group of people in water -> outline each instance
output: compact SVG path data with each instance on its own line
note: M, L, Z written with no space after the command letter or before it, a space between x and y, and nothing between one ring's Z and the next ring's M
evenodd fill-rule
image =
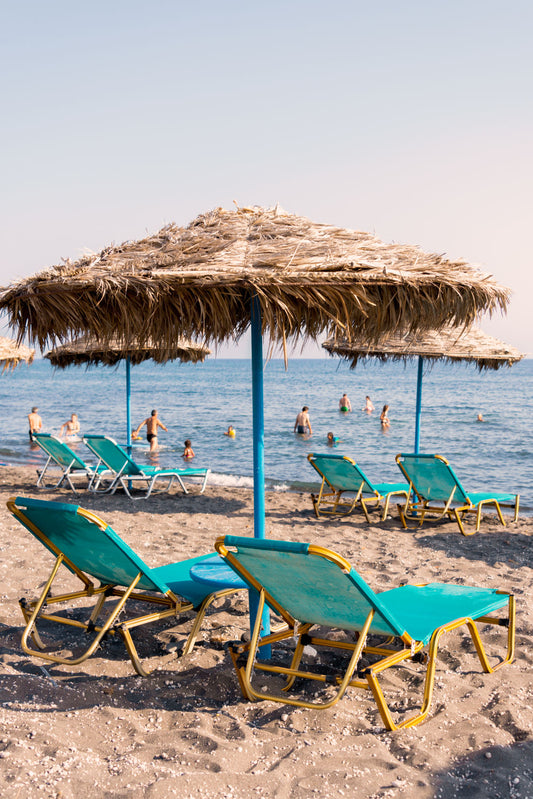
M308 406L304 406L297 416L294 425L294 433L308 437L313 433L310 419ZM339 412L344 413L348 413L352 412L352 406L349 398L345 392L339 400ZM389 405L385 403L380 415L380 422L382 429L388 429L390 426L390 420L388 415L389 409ZM375 408L368 394L365 399L365 405L360 409L365 413L370 414L374 412ZM328 432L327 437L328 445L333 446L341 440L331 432Z
M146 425L146 438L151 453L158 449L158 434L159 428L168 433L168 429L158 417L158 412L155 408L151 413L131 434L131 441L141 440L139 434L142 427ZM67 440L79 439L81 429L77 414L72 412L71 418L61 425L59 436ZM34 406L28 415L29 433L30 441L34 441L34 434L42 432L42 422L38 407ZM182 456L187 460L194 459L195 455L190 438L184 441L184 450ZM231 424L224 434L230 437L235 438L235 429Z
M80 424L76 413L72 413L71 418L61 425L60 432L60 436L66 439L71 438L78 437L80 432ZM34 440L34 434L42 432L42 419L38 412L39 408L35 405L31 410L30 414L28 414L29 434L30 441Z

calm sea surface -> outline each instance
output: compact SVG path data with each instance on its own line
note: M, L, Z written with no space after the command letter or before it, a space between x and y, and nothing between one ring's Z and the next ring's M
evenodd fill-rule
M282 361L274 360L265 365L265 468L268 487L278 489L306 489L318 483L306 457L309 452L327 451L326 436L330 430L342 440L335 451L355 458L374 481L397 481L400 475L394 460L396 453L413 451L416 383L416 365L367 363L351 371L346 364L328 356L323 359L291 359L286 372ZM533 514L533 360L525 360L509 369L480 374L473 367L438 364L426 368L423 390L421 452L441 454L448 458L469 491L488 489L520 492L523 512ZM204 364L194 365L171 363L163 366L147 363L132 368L132 426L136 426L156 407L169 432L161 432L158 461L162 466L180 464L184 439L190 438L196 454L193 466L209 466L214 472L212 483L232 485L252 485L252 458L251 367L248 360L208 359ZM126 443L125 366L54 370L45 359L0 376L0 393L3 410L0 432L0 460L6 463L42 464L45 457L28 445L27 416L33 405L38 405L45 431L56 434L73 411L78 413L83 433L107 434L122 444ZM295 416L304 404L309 406L314 436L306 441L292 434ZM384 434L379 423L379 413L384 403L390 404L391 428ZM338 413L338 399L346 390L355 410L350 415ZM138 462L150 462L145 441L133 450ZM377 410L370 416L360 412L368 393ZM92 459L81 441L72 445L84 459ZM233 441L222 434L232 423L238 433ZM486 422L475 422L480 411Z

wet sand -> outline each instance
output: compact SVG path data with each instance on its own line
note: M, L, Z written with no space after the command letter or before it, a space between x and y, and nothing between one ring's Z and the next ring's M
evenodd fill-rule
M330 711L298 709L269 702L251 703L243 701L224 641L240 638L248 627L246 595L238 594L220 603L207 617L197 647L190 655L178 659L176 649L191 627L192 615L133 631L141 656L153 673L148 679L135 675L121 640L112 640L80 666L58 666L26 657L20 647L22 620L17 599L35 596L51 570L52 556L6 512L5 501L12 494L79 503L105 519L152 567L210 551L216 537L226 533L252 535L252 498L250 490L208 487L204 495L174 492L134 503L123 496L74 495L67 491L36 491L33 469L0 467L0 538L2 583L0 613L0 783L3 795L19 799L34 797L283 797L498 797L533 797L533 649L531 600L533 583L532 518L504 528L493 520L484 523L480 533L466 539L452 523L403 530L394 510L392 519L368 525L359 511L341 520L316 520L308 494L267 493L267 536L275 538L320 543L347 557L375 590L384 590L403 582L446 581L512 590L517 596L516 661L494 674L483 674L468 636L461 630L445 635L441 644L433 704L428 720L413 729L385 733L371 694L353 689ZM419 667L410 666L383 681L395 701L419 694ZM505 631L495 628L487 637L499 653ZM67 649L79 633L67 631Z

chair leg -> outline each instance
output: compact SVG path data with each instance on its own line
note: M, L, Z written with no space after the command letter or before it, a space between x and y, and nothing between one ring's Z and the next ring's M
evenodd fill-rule
M201 489L199 493L202 494L203 494L207 485L207 483L208 477L210 473L210 469L208 469L205 474Z
M182 655L189 654L193 649L206 612L209 606L217 599L234 593L241 589L236 589L224 589L215 593L211 594L204 599L199 608L193 624L193 626L182 651Z
M83 662L94 653L120 613L141 577L141 571L124 592L105 622L98 630L97 634L90 645L81 656L74 658L65 658L34 650L29 647L27 641L29 635L31 635L38 616L50 590L51 586L64 559L64 555L59 555L39 599L36 603L32 613L23 632L21 643L24 653L56 663L71 665L77 665ZM86 628L84 624L78 625Z
M488 673L492 673L501 668L504 664L512 662L514 658L515 637L516 623L516 605L514 595L509 595L508 612L508 620L503 620L492 617L481 617L475 621L482 623L502 625L506 625L508 629L507 642L507 652L505 657L495 666L491 666L489 662L477 628L476 622L471 620L466 622L476 649L477 654L481 663L483 670Z
M283 695L277 695L255 690L252 685L252 673L255 665L258 670L286 675L291 680L297 677L312 679L317 679L316 676L297 671L296 674L291 674L291 668L286 668L271 666L261 663L255 664L256 655L259 645L269 644L269 637L275 640L276 636L267 636L260 641L261 617L265 602L265 591L260 590L256 620L248 648L248 655L245 668L239 664L238 659L232 653L232 658L237 670L240 685L244 696L252 701L256 699L269 700L298 707L325 709L333 706L341 699L350 683L364 647L366 639L373 617L373 610L369 613L359 637L337 691L333 698L328 701L320 703L294 699ZM299 656L295 653L293 661L299 661ZM325 678L321 677L321 681L325 682Z

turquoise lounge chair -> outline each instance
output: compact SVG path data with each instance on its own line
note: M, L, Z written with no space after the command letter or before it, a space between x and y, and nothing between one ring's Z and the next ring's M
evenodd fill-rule
M216 557L213 553L151 569L104 521L91 512L72 504L16 497L7 502L8 509L55 557L55 565L37 600L19 600L26 625L22 637L22 648L27 654L56 663L75 665L80 664L93 654L106 635L118 634L122 637L136 672L143 677L149 674L141 664L130 629L162 619L173 619L184 611L196 610L197 614L183 651L185 655L192 650L206 610L213 600L237 590L193 581L189 575L191 566ZM94 638L79 656L65 657L46 651L37 628L42 619L79 628ZM94 596L95 602L87 621L81 621L71 615L58 615L50 611L52 605ZM52 596L52 585L62 565L77 577L82 585L78 590ZM138 601L151 608L147 614L118 618L133 603L138 614ZM111 609L105 608L106 600L116 598ZM38 650L27 645L30 635Z
M60 488L65 481L73 492L77 493L71 478L75 476L82 476L91 481L97 473L100 477L107 469L102 465L98 469L87 464L63 442L54 436L46 433L33 433L33 439L49 458L41 471L37 471L38 477L36 486L46 488ZM51 486L44 486L45 473L57 466L62 472L55 484Z
M167 492L176 479L184 492L189 493L183 481L183 477L198 477L202 478L200 493L204 492L210 470L203 468L158 468L154 466L139 465L129 457L127 453L111 438L100 435L85 435L83 441L98 458L98 464L104 464L113 475L110 484L101 489L102 480L97 477L90 483L89 489L95 491L101 490L113 493L121 486L128 496L134 499L130 491L133 484L141 482L146 484L146 492L143 498L147 498L153 493ZM166 485L154 492L155 483L160 480L166 481Z
M349 686L371 690L386 728L390 730L417 725L427 716L431 703L439 640L444 633L464 625L468 628L484 672L491 672L514 659L515 604L513 595L498 590L439 583L423 585L406 585L376 594L344 558L324 548L310 544L227 536L217 540L215 548L246 584L259 592L259 606L250 643L237 642L229 645L243 695L250 700L265 699L302 707L329 708L337 702ZM405 663L427 663L422 703L419 712L399 722L394 720L377 677L387 669ZM300 666L305 646L330 648L330 657L344 650L347 662L342 673L320 673L318 667L306 670ZM507 626L507 654L496 664L489 663L475 621L485 625L490 624ZM336 693L320 702L288 695L296 679L338 686ZM258 645L274 644L294 637L295 646L288 666L282 666L280 660L264 661L256 660ZM265 603L286 622L286 630L260 638L261 616ZM328 638L330 630L346 631L347 639L341 640L338 633ZM252 686L254 669L258 673L259 687ZM487 615L504 610L504 618ZM280 693L279 678L286 678Z
M308 454L308 460L322 478L322 484L318 495L310 494L317 519L321 514L349 514L358 504L362 507L366 520L370 523L367 505L372 503L376 509L384 501L382 520L386 520L391 496L398 495L403 495L407 502L409 491L409 485L405 483L372 483L355 461L346 456L331 454ZM341 497L346 493L350 493L355 495L351 501L343 502Z
M416 498L410 499L404 507L399 506L400 514L403 526L407 527L406 519L414 519L421 526L426 518L437 520L447 516L456 521L463 535L472 535L480 529L482 511L488 505L494 505L501 522L505 527L505 521L501 511L501 506L515 508L513 521L517 521L519 509L519 495L495 492L466 492L446 459L440 455L426 454L397 454L396 462L408 481ZM472 512L477 513L475 531L466 532L462 522L463 516Z

